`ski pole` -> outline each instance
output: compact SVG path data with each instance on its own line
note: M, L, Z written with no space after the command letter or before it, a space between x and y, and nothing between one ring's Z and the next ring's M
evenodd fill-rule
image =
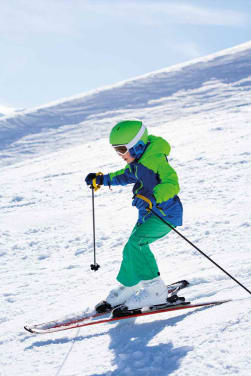
M91 186L92 192L92 205L93 223L93 241L94 259L94 264L90 264L91 270L97 271L100 267L101 266L97 264L96 259L96 249L95 232L95 215L94 198L94 189L95 189L93 185Z
M167 225L176 233L181 237L199 252L216 266L244 289L250 294L251 294L251 291L247 288L235 278L224 269L207 255L194 244L187 238L177 230L170 224L166 221L157 213L152 209L152 202L144 196L138 194L134 197L138 197L142 199L148 203L149 205L150 206L146 209L151 212L156 216L163 222Z

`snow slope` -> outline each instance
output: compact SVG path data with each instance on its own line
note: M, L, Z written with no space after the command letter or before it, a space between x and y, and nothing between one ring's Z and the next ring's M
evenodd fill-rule
M0 117L9 116L13 116L15 113L16 112L21 110L17 109L14 108L1 105L0 106Z
M162 375L182 376L213 375L251 375L250 347L250 320L251 306L248 294L174 233L153 244L152 248L158 260L161 274L166 283L186 278L192 285L184 295L195 302L218 299L233 298L233 302L216 307L128 320L119 323L41 336L30 335L24 332L23 325L28 322L41 322L91 307L103 297L114 283L120 263L122 250L137 217L136 210L131 207L131 187L102 188L96 195L97 262L102 266L96 274L90 270L92 259L92 227L90 190L83 184L84 176L91 171L114 171L122 167L123 163L110 148L107 139L110 129L118 120L134 117L142 119L153 134L165 136L172 146L170 162L178 172L182 189L180 194L184 207L184 226L179 230L251 290L250 230L251 224L250 206L251 146L250 128L251 100L251 42L229 50L124 82L114 86L0 119L1 177L0 204L0 260L1 264L0 347L0 375L61 375Z
M142 117L151 116L151 125L156 126L159 122L154 110L163 106L163 121L174 121L198 111L203 113L221 108L223 106L239 107L249 105L248 95L250 84L250 74L251 58L250 53L251 41L234 48L180 65L158 71L108 87L67 99L63 99L54 103L0 119L0 155L6 164L13 160L19 160L41 152L46 153L53 149L61 150L63 146L69 147L69 145L91 141L106 137L114 121L127 115L135 114Z

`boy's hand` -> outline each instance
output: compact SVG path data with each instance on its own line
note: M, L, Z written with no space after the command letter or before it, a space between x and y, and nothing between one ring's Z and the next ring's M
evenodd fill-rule
M147 209L149 208L149 203L142 198L136 197L133 199L132 206L136 206L138 210ZM151 194L144 194L144 197L151 201L153 207L154 206L156 205L156 201L154 196Z
M98 185L102 185L103 183L103 175L102 175L99 173L90 173L86 176L85 181L88 186L94 187L95 185L93 181L95 180L96 182L97 187Z

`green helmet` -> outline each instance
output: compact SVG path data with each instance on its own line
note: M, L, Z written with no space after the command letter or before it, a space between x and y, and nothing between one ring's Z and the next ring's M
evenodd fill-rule
M142 141L146 146L148 139L148 133L147 129L140 120L126 120L120 122L115 125L111 131L110 136L110 144L115 145L126 145L128 149L132 148L133 147L140 141Z

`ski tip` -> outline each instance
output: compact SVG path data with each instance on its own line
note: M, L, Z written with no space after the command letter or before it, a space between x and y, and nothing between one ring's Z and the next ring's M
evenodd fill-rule
M183 282L184 286L185 287L189 285L190 283L186 280L181 281Z
M232 299L227 299L223 300L217 301L215 303L216 306L218 304L219 305L224 303L231 302L234 300Z
M24 326L24 329L30 333L34 334L34 333L31 328L27 327L29 326Z
M183 285L183 287L187 287L190 283L186 280L182 280L175 282L178 284L179 283Z

